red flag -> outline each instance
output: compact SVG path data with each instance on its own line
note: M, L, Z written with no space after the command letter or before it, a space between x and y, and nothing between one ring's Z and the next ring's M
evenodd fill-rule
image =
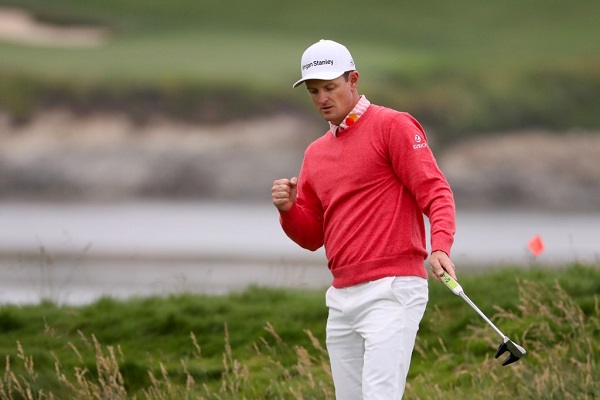
M533 253L534 256L537 256L543 252L544 248L544 244L540 236L541 235L536 235L528 242L528 246L529 250Z

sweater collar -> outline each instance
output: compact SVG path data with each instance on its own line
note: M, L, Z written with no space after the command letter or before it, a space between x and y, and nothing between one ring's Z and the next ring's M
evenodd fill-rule
M330 130L336 137L337 133L342 130L347 128L355 123L364 113L367 109L371 103L364 95L361 95L358 102L355 106L350 112L344 119L339 126L329 122Z

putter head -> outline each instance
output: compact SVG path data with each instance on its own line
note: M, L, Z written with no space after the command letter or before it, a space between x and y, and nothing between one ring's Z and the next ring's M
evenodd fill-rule
M522 347L512 342L509 338L505 336L495 355L496 359L507 351L511 354L503 361L502 365L505 366L513 363L517 361L526 354L526 350Z

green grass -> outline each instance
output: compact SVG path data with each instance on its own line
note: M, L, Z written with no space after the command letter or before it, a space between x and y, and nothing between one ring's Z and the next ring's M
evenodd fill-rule
M225 99L219 111L221 119L241 118L256 112L263 113L289 107L310 110L309 99L289 87L297 79L300 54L307 46L324 37L344 42L352 51L362 75L361 88L373 101L409 111L438 131L441 138L452 138L474 132L535 126L561 130L572 128L598 128L600 121L596 108L600 91L600 58L596 49L598 2L590 0L565 3L561 1L475 1L436 2L347 1L343 4L316 2L288 4L267 0L254 2L125 1L25 0L0 0L0 4L31 9L40 19L69 25L80 21L111 27L114 36L106 46L90 49L50 49L0 44L0 103L18 118L27 118L39 104L55 104L59 100L68 105L87 103L100 107L106 97L127 107L132 98L128 94L146 88L169 104L191 102L199 104L180 113L192 118L212 96L222 95ZM226 100L231 98L234 105L228 108Z
M0 380L0 399L36 398L188 399L334 399L324 340L327 311L324 302L324 290L289 290L252 287L243 292L220 296L182 294L165 297L140 298L121 301L105 298L84 307L60 306L49 302L27 306L0 306L0 352L5 355L5 371ZM600 269L593 266L571 265L555 269L537 267L505 268L481 273L461 275L461 284L471 299L512 339L529 351L524 360L505 368L493 356L500 338L468 305L440 284L431 281L429 305L420 327L407 386L406 399L513 399L590 399L600 397L600 385L597 381L600 343L596 338L600 332Z

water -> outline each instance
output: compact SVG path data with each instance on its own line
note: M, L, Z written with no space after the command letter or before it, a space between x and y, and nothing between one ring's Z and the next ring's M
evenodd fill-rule
M132 296L163 295L185 291L216 294L242 289L251 284L285 287L326 288L331 280L322 249L313 253L299 248L285 236L278 223L278 214L270 204L193 203L148 202L140 203L98 204L0 203L0 303L35 303L47 299L66 304L85 304L104 296L127 298ZM508 211L500 212L458 212L457 231L452 257L457 267L466 273L472 269L511 264L550 266L576 261L598 264L600 259L600 239L597 230L600 225L600 214L557 214ZM546 247L543 253L535 259L527 248L527 241L540 234Z

